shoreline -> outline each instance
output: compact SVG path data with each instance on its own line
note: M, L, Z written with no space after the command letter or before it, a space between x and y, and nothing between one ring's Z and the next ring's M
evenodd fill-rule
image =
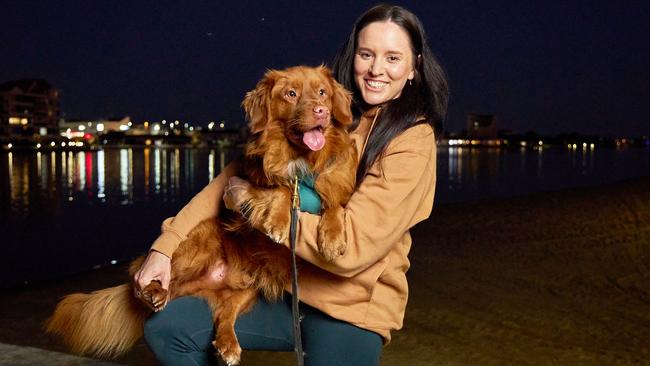
M650 259L650 176L604 185L540 193L496 200L447 204L435 207L431 218L413 229L412 266L409 271L410 297L403 329L393 333L393 341L385 348L381 364L439 365L602 365L644 365L650 357ZM125 263L79 274L6 290L0 296L0 342L66 352L58 340L41 332L40 325L50 314L59 298L67 293L92 291L128 281ZM292 353L244 352L244 365L292 365ZM133 365L154 365L156 361L141 340L130 353L115 362Z

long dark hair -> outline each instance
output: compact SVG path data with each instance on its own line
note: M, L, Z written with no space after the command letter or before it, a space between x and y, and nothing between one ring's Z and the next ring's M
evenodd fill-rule
M412 48L415 73L412 83L405 85L399 97L384 104L369 138L357 171L357 185L359 185L375 160L380 156L392 139L410 127L420 123L429 123L436 132L440 131L446 115L448 95L448 89L445 73L428 46L424 29L419 19L411 12L402 7L381 4L371 8L359 17L353 27L348 39L334 58L332 65L334 76L345 87L353 92L353 113L355 121L351 127L352 131L358 126L360 117L370 107L365 103L354 78L354 62L359 32L370 23L390 21L400 26L408 34Z

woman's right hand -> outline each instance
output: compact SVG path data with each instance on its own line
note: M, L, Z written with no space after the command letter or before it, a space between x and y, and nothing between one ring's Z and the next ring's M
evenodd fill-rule
M142 290L153 281L159 281L163 289L167 290L170 282L171 274L171 259L167 256L155 250L151 250L141 267L134 275L133 280L135 290L135 294L137 298L141 299Z

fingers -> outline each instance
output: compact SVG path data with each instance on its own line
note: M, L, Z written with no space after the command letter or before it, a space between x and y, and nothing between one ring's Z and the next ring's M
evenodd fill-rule
M166 290L169 286L171 275L171 259L162 253L152 250L146 258L139 271L136 272L133 278L133 284L134 296L139 299L144 301L142 294L143 289L147 287L152 281L160 281L162 288Z

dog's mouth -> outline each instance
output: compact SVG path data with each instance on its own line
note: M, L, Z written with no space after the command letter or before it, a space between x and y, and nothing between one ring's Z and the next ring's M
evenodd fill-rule
M314 128L303 133L302 141L310 150L314 151L318 151L322 149L325 145L325 137L323 131L323 126L318 126Z

